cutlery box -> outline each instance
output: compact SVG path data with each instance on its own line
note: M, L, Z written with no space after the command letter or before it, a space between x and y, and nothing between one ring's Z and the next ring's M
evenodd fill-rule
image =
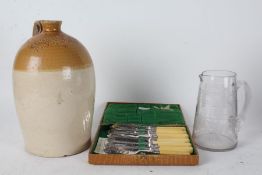
M148 103L135 103L107 102L98 130L89 151L88 162L95 165L170 165L197 165L199 162L199 155L195 145L192 140L190 132L186 124L181 108L179 104L170 104ZM167 126L171 127L184 126L189 137L191 144L193 148L193 152L189 155L163 154L150 154L146 153L142 154L100 154L95 152L98 142L99 138L106 138L108 130L112 124L138 124L154 126Z

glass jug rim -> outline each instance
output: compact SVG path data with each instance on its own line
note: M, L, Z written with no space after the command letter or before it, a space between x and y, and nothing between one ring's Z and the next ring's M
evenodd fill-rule
M203 76L210 77L223 77L221 78L228 77L236 77L237 74L235 72L227 70L206 70L202 72L200 76L203 77Z

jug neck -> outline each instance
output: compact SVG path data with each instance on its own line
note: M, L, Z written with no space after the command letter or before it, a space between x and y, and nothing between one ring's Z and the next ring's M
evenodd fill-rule
M33 32L33 36L43 32L59 32L61 31L61 27L62 21L50 20L39 20L41 21L37 21L34 23Z

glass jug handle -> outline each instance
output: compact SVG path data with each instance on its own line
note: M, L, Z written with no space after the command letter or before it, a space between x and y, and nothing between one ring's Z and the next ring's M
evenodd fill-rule
M238 110L241 112L238 112L237 121L237 125L236 130L238 133L240 129L243 124L243 123L245 119L245 115L250 102L251 96L251 91L249 86L246 81L240 80L238 80L237 83L237 90L242 89L243 87L244 93L244 100L241 110Z

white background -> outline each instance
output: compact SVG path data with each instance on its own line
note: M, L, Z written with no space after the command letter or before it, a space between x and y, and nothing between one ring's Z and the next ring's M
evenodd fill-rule
M261 174L262 138L261 119L262 107L262 84L261 80L262 70L262 1L248 0L221 0L217 1L207 0L163 0L159 1L147 0L98 0L94 1L82 0L73 1L59 0L30 0L26 1L12 0L0 0L0 130L0 174L105 174L227 174ZM16 52L23 43L31 37L33 21L41 19L58 19L63 21L62 30L81 41L87 48L92 56L96 71L97 88L96 92L96 111L94 117L93 129L94 133L106 101L158 102L169 103L181 103L188 125L192 129L199 82L198 75L205 69L228 69L238 73L238 78L246 80L250 85L252 92L252 100L246 117L246 121L240 133L238 147L233 151L221 153L215 153L200 150L200 165L195 167L127 166L95 166L87 163L87 151L72 157L50 159L37 157L30 155L24 151L23 141L14 107L12 88L12 66Z

